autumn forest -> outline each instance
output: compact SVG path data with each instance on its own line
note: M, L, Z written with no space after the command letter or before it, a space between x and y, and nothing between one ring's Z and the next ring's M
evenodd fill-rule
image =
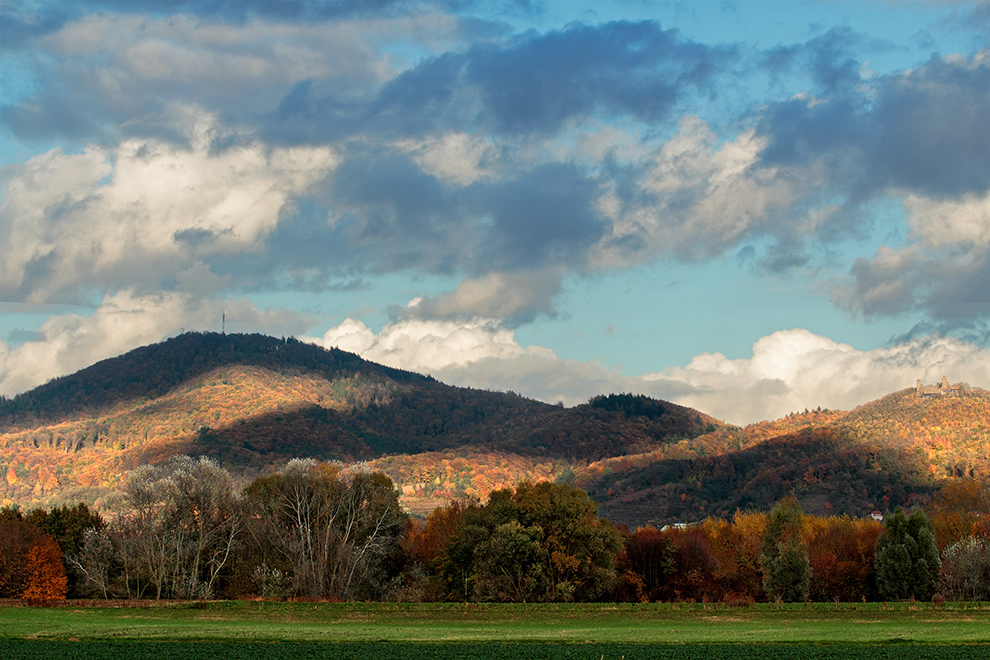
M990 598L990 393L964 383L943 395L920 397L911 387L848 411L808 410L741 428L668 402L627 394L605 394L573 408L544 404L515 394L461 388L283 337L187 333L52 381L0 404L0 597L187 598L245 597L386 600L569 601L723 601Z

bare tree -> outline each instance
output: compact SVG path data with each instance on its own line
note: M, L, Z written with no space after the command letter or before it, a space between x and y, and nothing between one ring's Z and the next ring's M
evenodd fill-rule
M127 595L140 597L149 585L157 597L209 598L214 596L217 579L229 561L243 524L242 505L234 492L232 479L227 471L208 458L193 459L185 456L176 458L161 466L145 466L133 472L125 487L123 509L111 527L117 540Z
M117 554L117 550L109 532L106 528L98 528L90 527L83 532L80 552L76 555L67 558L68 563L78 571L82 578L82 589L107 600L111 590L111 582L113 575L113 568Z
M251 529L258 547L271 549L276 554L271 560L291 568L291 592L298 594L344 598L351 598L380 578L384 559L397 545L407 518L398 505L398 495L391 481L383 474L361 474L345 477L335 465L294 458L278 475L257 479L245 492L258 518Z

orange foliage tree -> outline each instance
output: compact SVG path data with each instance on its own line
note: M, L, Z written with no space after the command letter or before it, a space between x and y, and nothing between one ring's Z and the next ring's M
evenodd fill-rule
M938 547L942 550L971 535L976 534L986 527L987 522L990 518L990 480L986 481L979 479L960 479L947 482L936 496L928 508L929 518L934 528Z
M49 536L45 535L37 540L28 552L27 564L28 576L27 587L21 596L25 599L60 600L65 598L68 581L61 559L61 551L57 543Z
M873 600L876 596L872 588L873 581L874 551L877 539L883 530L882 524L871 519L852 519L847 516L839 517L827 517L805 516L802 537L808 548L812 573L809 596L811 600L823 602L833 601L854 602L865 598Z

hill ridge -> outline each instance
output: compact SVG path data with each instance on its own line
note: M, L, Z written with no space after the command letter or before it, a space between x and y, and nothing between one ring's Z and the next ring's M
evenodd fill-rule
M0 399L0 427L27 418L78 412L102 398L107 404L135 398L163 396L174 387L216 367L228 364L253 364L257 366L300 367L331 377L346 369L359 369L382 375L398 381L431 382L431 377L370 362L352 353L336 348L328 349L290 337L280 339L260 334L226 334L206 332L187 332L159 343L142 346L115 357L104 359L74 373L56 378L40 386L9 399ZM167 363L157 359L158 373L148 374L148 364L151 358L164 352L174 357Z
M558 460L581 463L613 455L644 451L674 439L693 437L721 426L717 421L698 411L636 395L612 395L593 398L589 403L566 409L513 394L449 386L429 377L368 362L353 354L285 338L207 333L188 333L101 362L0 403L0 474L7 474L6 484L0 483L0 497L33 505L71 494L91 502L119 483L121 473L141 463L159 461L177 453L213 456L236 467L242 475L254 474L295 456L310 456L324 460L364 461L388 454L410 455L463 448L520 456L526 465Z

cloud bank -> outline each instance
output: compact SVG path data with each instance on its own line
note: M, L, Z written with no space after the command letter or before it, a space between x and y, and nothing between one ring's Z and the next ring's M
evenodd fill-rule
M580 404L601 393L636 392L692 407L733 424L744 424L778 417L808 408L850 409L891 392L914 386L916 378L931 384L945 375L955 382L990 383L990 350L949 337L929 337L864 352L801 329L779 331L757 340L749 358L731 359L720 353L699 354L687 364L640 376L629 376L601 364L560 359L550 348L519 345L512 331L492 321L477 321L471 325L432 321L407 320L390 323L376 334L360 321L349 319L311 341L327 348L336 347L389 366L427 374L451 384L504 391L514 391L549 403Z

